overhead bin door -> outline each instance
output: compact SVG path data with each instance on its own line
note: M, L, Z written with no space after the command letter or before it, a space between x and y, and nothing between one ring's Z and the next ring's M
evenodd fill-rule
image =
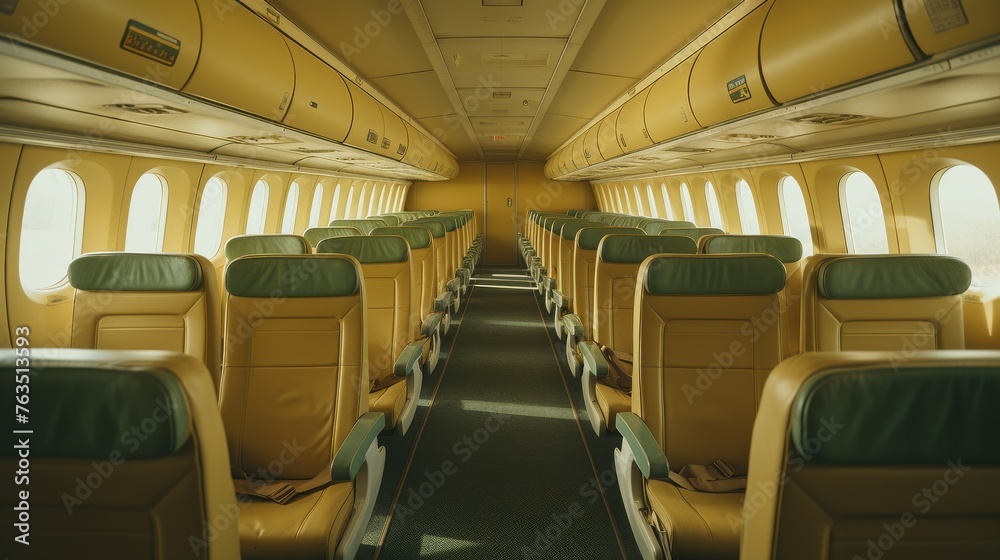
M386 107L380 104L380 108L383 114L384 130L383 136L378 143L377 153L398 161L402 159L406 152L408 142L406 128L400 117Z
M760 35L760 65L769 90L776 101L782 103L896 68L916 61L903 38L894 0L839 0L835 2L817 2L798 0L775 0Z
M695 61L691 72L689 96L692 111L699 123L706 127L773 106L760 75L758 52L761 27L771 3L765 3L746 16L707 45ZM801 4L811 6L815 3L798 0Z
M421 132L408 123L405 123L407 134L407 148L402 160L405 163L418 167L425 167L425 165L430 159L434 143Z
M376 153L383 137L384 125L381 105L370 95L351 82L347 81L353 104L354 113L351 127L345 142L349 145L369 152Z
M572 162L572 166L578 169L585 169L589 164L584 152L585 135L580 135L571 145L570 155Z
M191 75L201 50L201 22L194 0L173 0L169 2L146 0L52 0L45 2L23 0L19 2L3 2L3 6L13 7L13 13L6 15L6 10L0 10L0 31L87 61L180 90Z
M688 92L688 86L692 68L697 57L697 54L690 57L661 77L651 87L646 101L644 117L647 131L652 142L659 143L699 129L700 127L692 112Z
M183 89L184 92L203 97L275 121L282 121L290 105L295 79L291 54L279 32L252 12L238 4L225 6L233 8L220 16L217 3L210 0L200 0L198 5L201 16L203 34L201 53L195 71Z
M295 89L289 110L283 122L289 126L341 142L345 139L350 128L353 115L350 93L342 76L336 71L294 42L286 39L286 43L292 55L295 69Z
M920 49L928 55L934 54L977 41L1000 33L1000 3L995 0L963 0L946 2L907 2L906 18L910 29Z
M585 133L583 144L584 156L588 165L593 165L604 161L599 148L598 142L599 122L589 128Z
M653 145L646 129L644 114L646 102L650 88L646 88L624 104L621 109L616 124L617 137L623 153L629 153Z
M598 130L598 145L604 160L608 160L621 155L624 153L618 139L617 130L617 121L622 108L620 108L608 115L600 122Z

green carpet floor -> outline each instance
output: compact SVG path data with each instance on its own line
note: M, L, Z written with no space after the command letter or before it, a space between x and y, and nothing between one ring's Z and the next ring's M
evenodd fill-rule
M422 404L407 437L380 437L387 450L388 462L380 499L358 558L402 559L419 558L528 558L605 559L638 557L619 497L611 460L617 438L594 438L583 413L579 381L567 375L560 345L553 346L554 333L545 325L536 294L522 270L480 267L463 306L463 316L447 337L442 362L434 374L425 378Z

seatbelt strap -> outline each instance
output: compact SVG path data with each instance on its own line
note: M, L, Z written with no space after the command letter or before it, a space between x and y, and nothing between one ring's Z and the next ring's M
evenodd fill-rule
M630 394L631 390L632 356L624 353L617 353L609 347L602 345L598 345L609 366L609 375L604 378L598 378L597 382Z
M719 459L709 465L685 465L679 472L669 471L668 476L669 481L681 488L691 491L720 493L740 491L746 488L747 478L745 474L737 475L735 470L727 461Z
M406 378L390 374L381 378L378 378L373 381L372 380L370 392L373 392L388 388L400 382L404 382Z
M311 479L305 480L298 479L267 483L263 482L253 482L246 472L236 467L231 467L235 489L237 494L251 495L263 498L282 505L289 503L293 498L322 488L332 483L330 466L326 468Z

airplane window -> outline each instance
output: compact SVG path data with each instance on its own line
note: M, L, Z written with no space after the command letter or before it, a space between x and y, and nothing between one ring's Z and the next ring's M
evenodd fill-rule
M621 189L625 204L625 210L628 214L632 215L634 214L633 205L631 198L629 194L629 190L622 184Z
M346 201L343 216L344 219L352 218L351 214L352 204L355 190L353 181L348 191L348 195Z
M651 216L655 218L659 218L659 212L655 202L652 185L648 183L646 187L647 192L647 196L649 207L651 212Z
M383 213L385 209L384 205L387 192L389 189L388 185L383 184L380 191L378 201L376 208L375 214L379 215Z
M259 234L264 232L265 222L268 204L269 188L269 184L263 180L259 180L255 185L252 193L249 206L246 233L251 234Z
M721 229L725 229L718 197L714 186L710 181L705 183L705 191L708 207L711 227L715 227Z
M366 198L366 193L368 185L366 181L362 186L358 199L358 203L355 215L356 218L366 218L367 214L363 214L363 210Z
M661 193L664 201L664 205L666 212L666 218L670 220L676 220L675 215L668 195L668 191L665 183L661 183Z
M21 231L19 261L20 282L25 289L40 290L65 285L68 265L81 251L85 198L84 184L78 175L59 169L44 169L32 180L26 195Z
M814 251L807 207L802 191L798 182L791 175L781 178L778 191L781 215L784 233L800 240L803 250L803 256L811 255Z
M162 251L167 206L168 192L166 181L162 176L152 173L145 173L139 179L133 189L128 214L124 250L131 252L157 252Z
M322 183L318 183L315 188L313 200L312 201L309 222L309 227L318 227L321 213L321 206L324 193L324 186Z
M375 194L382 189L382 186L377 183L373 184L369 199L367 212L364 217L366 217L374 215L378 213L377 211L376 202L379 197Z
M616 206L614 210L615 212L622 213L624 207L622 203L621 193L619 189L614 189L615 193L616 201Z
M633 185L633 187L638 213L640 215L646 215L645 212L642 201L642 198L640 194L638 185Z
M880 197L875 185L867 175L861 172L852 172L841 180L840 190L841 206L845 224L845 230L848 249L849 253L866 254L880 254L888 252L888 242L884 215Z
M289 189L283 214L282 233L289 234L294 233L295 220L297 212L299 193L299 186L297 182L292 182Z
M337 219L338 219L340 199L341 195L341 184L342 183L338 182L334 189L333 201L332 202L330 216L331 221Z
M218 177L212 177L207 181L202 193L199 209L194 244L194 252L210 258L216 255L221 245L228 192L228 186L225 181Z
M973 270L972 286L985 287L1000 284L1000 252L996 251L1000 243L1000 206L994 186L982 171L972 165L959 165L948 169L939 174L932 188L932 202L938 251L959 257L966 261Z
M685 220L695 223L695 214L693 206L693 203L687 184L682 182L681 187L682 208Z
M736 184L737 203L743 234L761 234L754 196L748 184L745 180L741 179Z

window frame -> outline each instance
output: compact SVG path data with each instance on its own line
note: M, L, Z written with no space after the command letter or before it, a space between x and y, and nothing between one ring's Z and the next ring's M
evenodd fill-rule
M740 220L741 232L745 235L757 235L762 234L761 221L757 206L757 201L749 182L742 178L739 178L734 185L734 189L736 197L737 208ZM741 189L749 194L749 199L753 206L754 223L756 224L756 231L748 231L747 226L750 225L747 212L741 194ZM745 190L740 188L745 186Z
M39 170L32 179L26 191L22 209L22 219L18 236L18 281L25 294L34 301L46 305L51 305L71 301L71 298L49 298L57 293L71 290L68 278L68 267L71 262L82 254L83 238L86 213L86 185L84 179L77 173L59 166L51 166ZM70 212L73 218L73 225L69 228L73 233L73 239L70 244L71 248L70 257L66 264L67 268L60 279L51 284L44 286L33 286L26 283L24 277L25 263L28 259L23 259L24 245L24 219L28 214L28 200L32 189L39 176L50 171L63 173L69 180L73 187L73 199L74 207Z
M709 223L711 227L715 227L719 229L726 230L726 226L721 201L719 197L717 189L712 181L705 181L705 191L706 203L708 208L709 218Z
M881 202L881 196L872 178L866 172L854 169L843 174L840 178L838 185L838 194L845 238L846 247L848 254L889 254L891 247L889 242L888 229L888 225L885 214L885 210ZM864 175L872 186L875 193L882 222L882 232L885 239L886 249L884 253L858 253L856 249L854 235L850 213L850 208L847 195L847 185L850 178L856 174Z
M681 182L679 189L682 203L682 212L685 221L688 221L697 225L696 218L696 214L693 200L690 193L689 188L686 182Z
M802 240L789 231L788 220L788 211L785 193L785 188L792 188L796 189L802 202L802 208L805 213L805 219L808 225L809 239L809 248L803 242L803 257L815 254L815 241L813 238L813 230L809 212L809 204L806 198L805 193L797 179L790 175L784 175L778 180L777 189L780 216L783 234L789 236L798 238L802 243ZM794 183L794 187L786 187L788 179Z
M247 208L246 221L244 233L249 234L263 234L266 230L266 222L270 198L270 184L265 178L260 178L254 184L250 191L250 195L247 200ZM259 231L251 231L252 219L259 218L259 227ZM254 204L259 201L262 201L258 212L254 212ZM262 196L258 197L262 192Z
M221 173L214 175L208 179L202 187L198 203L198 215L195 221L195 231L192 240L192 252L203 255L210 260L214 259L220 254L223 244L223 237L225 233L225 223L228 213L228 206L230 186L228 182ZM203 214L203 206L209 185L213 181L217 181L221 187L223 195L221 203L221 215L218 221L216 239L213 244L215 250L208 254L202 253L197 251L198 234L201 229L201 221Z
M294 234L295 226L297 215L299 196L301 189L297 181L292 181L285 195L285 202L282 219L281 232L284 234Z
M979 166L964 162L957 162L935 172L931 180L929 194L932 224L935 242L935 247L938 254L948 255L967 260L961 255L955 255L948 250L947 241L947 233L944 226L944 220L941 205L941 181L948 172L954 169L962 167L970 167L983 175L991 187L997 204L1000 209L1000 196L997 192L996 186ZM1000 272L993 283L976 284L977 276L976 272L978 265L969 264L973 271L973 282L970 287L969 292L980 294L986 294L992 297L1000 294Z
M166 178L162 175L153 171L147 171L140 176L134 184L130 195L129 208L126 218L126 228L125 237L123 245L125 251L140 252L162 252L165 235L167 213L169 197L169 185ZM129 233L132 224L131 220L135 198L135 191L139 184L146 176L154 177L158 182L160 190L159 214L157 218L157 234L154 248L150 251L137 251L133 249L129 249Z

